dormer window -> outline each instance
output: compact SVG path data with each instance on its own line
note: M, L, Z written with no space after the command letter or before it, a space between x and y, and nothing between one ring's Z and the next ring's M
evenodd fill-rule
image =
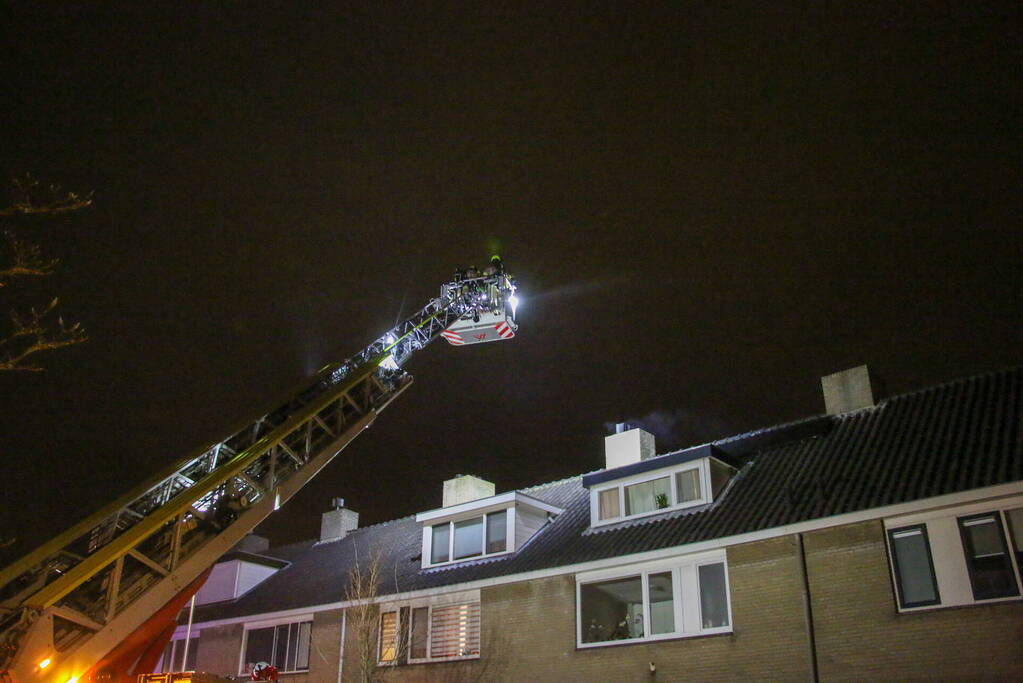
M724 487L736 468L724 461L725 455L717 452L712 446L703 446L666 455L647 458L630 464L586 475L583 483L591 492L591 518L593 525L607 524L626 519L657 514L663 511L692 507L712 502Z
M521 493L511 492L460 503L417 515L417 521L423 525L423 567L427 568L482 558L488 558L512 553L520 548L554 516L561 513L561 509Z
M451 561L503 553L507 551L507 531L508 510L501 510L480 516L455 522L447 522L432 526L431 564L439 564Z

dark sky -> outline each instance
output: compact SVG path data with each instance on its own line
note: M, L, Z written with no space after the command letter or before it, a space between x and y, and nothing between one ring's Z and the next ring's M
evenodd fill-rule
M0 174L29 173L95 192L95 207L76 215L20 225L63 262L43 286L1 291L3 309L60 294L65 315L86 325L90 342L48 357L43 374L0 374L0 456L4 465L1 533L19 535L24 550L71 524L163 465L256 413L316 367L354 352L431 297L456 266L481 262L498 249L521 282L520 334L514 341L457 349L437 343L409 364L417 383L320 477L262 529L278 542L314 536L330 497L342 495L368 524L437 507L444 478L475 472L507 490L601 467L604 423L657 413L661 451L821 412L819 376L866 362L894 393L1021 362L1021 11L1019 2L905 3L671 3L672 8L589 2L578 4L405 3L392 7L309 9L302 3L33 3L4 3Z

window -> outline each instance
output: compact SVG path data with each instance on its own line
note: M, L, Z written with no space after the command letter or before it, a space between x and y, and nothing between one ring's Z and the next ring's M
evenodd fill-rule
M186 657L186 642L184 638L172 640L168 643L157 667L158 672L168 673L172 672L195 671L199 636L195 634L188 639L187 652L187 660L183 661Z
M661 510L694 506L709 502L711 490L716 495L725 488L733 469L713 459L707 458L696 462L688 461L679 465L660 469L653 473L645 473L623 478L616 483L595 484L591 491L591 520L596 524L613 522L624 518L656 514Z
M889 530L889 536L892 552L892 560L896 581L897 592L900 605L905 608L937 604L940 600L936 578L925 525L914 526Z
M1023 572L1023 508L1017 508L1005 512L1009 528L1012 544L1015 551L1016 563L1018 568Z
M632 640L638 641L681 637L728 631L730 622L726 572L724 561L696 562L688 560L673 562L674 566L666 566L664 561L646 571L636 571L628 575L589 579L583 576L578 577L578 641L580 647ZM686 602L683 595L692 595L693 599Z
M623 487L625 494L625 515L634 515L666 508L671 505L670 479L666 477Z
M432 536L430 558L432 564L438 564L505 552L507 551L507 509L459 521L438 524L431 527Z
M958 519L974 598L980 600L1016 596L1019 592L999 513L995 512Z
M700 475L699 469L691 469L676 473L676 482L679 503L690 502L695 501L701 498Z
M382 612L380 616L378 656L378 661L382 663L391 663L395 662L397 658L398 646L397 638L398 632L398 612L394 611Z
M480 602L475 601L443 605L401 607L381 613L378 647L378 660L380 664L419 663L479 657L480 651Z
M449 560L450 528L450 523L444 523L432 527L433 535L431 559L432 564L447 562Z
M611 489L603 490L598 493L599 508L598 517L601 520L613 519L621 516L619 490L617 487Z
M727 594L724 563L715 563L698 566L702 629L709 629L725 627L729 625L727 601Z
M264 662L273 666L282 672L304 671L309 669L309 650L312 621L305 621L246 630L242 673L250 673L255 665Z

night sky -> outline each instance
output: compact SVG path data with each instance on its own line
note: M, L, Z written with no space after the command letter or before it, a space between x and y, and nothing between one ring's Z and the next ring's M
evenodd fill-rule
M301 494L260 529L278 543L313 537L331 497L343 496L368 524L438 507L442 481L458 473L478 473L504 491L600 468L605 423L646 417L662 451L822 412L819 376L866 362L881 377L887 395L1023 362L1020 262L1023 24L1019 2L905 3L672 3L672 8L606 3L408 3L311 9L303 3L3 3L0 175L29 173L95 194L95 206L78 214L17 224L63 262L57 274L34 286L0 291L2 310L61 295L64 316L84 323L91 340L45 358L45 373L0 374L1 535L17 535L22 552L72 524L167 463L272 405L310 371L355 352L432 297L457 266L479 264L498 250L521 284L520 333L513 341L456 349L439 341L410 362L417 383Z

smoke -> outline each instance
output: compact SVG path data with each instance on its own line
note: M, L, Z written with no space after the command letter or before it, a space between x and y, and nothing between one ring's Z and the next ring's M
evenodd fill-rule
M654 435L657 443L658 453L666 450L705 443L722 436L727 427L717 418L705 415L698 415L682 409L671 410L655 410L645 415L624 420L629 428L638 427ZM615 422L605 422L604 426L609 434L615 431Z

